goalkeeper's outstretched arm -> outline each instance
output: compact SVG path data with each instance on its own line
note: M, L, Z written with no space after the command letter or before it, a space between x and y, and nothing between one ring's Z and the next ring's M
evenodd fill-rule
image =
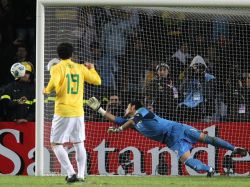
M112 122L115 122L116 116L115 116L112 114L105 111L100 105L101 105L99 101L94 97L92 97L88 100L87 105L95 111L96 111L101 114L101 115L107 119Z
M115 123L116 122L115 119L116 121L116 116L115 116L112 114L108 112L104 112L106 113L102 116L104 117L108 120Z
M123 130L125 130L131 127L135 124L133 120L126 120L122 118L117 117L110 113L105 111L100 105L100 103L95 97L91 97L87 103L88 106L99 113L104 117L110 121L121 125L121 126L117 128L115 127L111 127L108 129L108 133L112 133L119 132Z

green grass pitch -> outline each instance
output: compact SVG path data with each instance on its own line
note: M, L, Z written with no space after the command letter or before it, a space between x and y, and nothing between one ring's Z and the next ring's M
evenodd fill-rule
M56 187L71 186L108 187L164 187L211 187L250 187L250 177L228 177L216 176L212 178L208 178L201 176L197 177L197 176L176 177L172 176L88 176L85 183L81 184L78 183L69 185L64 182L64 177L53 176L47 177L23 176L5 176L1 175L0 178L0 187Z

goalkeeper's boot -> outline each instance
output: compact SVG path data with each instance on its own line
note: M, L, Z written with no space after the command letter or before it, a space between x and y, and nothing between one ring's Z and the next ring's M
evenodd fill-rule
M245 148L237 147L235 147L234 152L233 150L232 154L240 154L242 156L246 156L248 152L247 151Z
M76 175L77 174L74 174L70 177L66 177L65 179L68 184L70 183L74 183L78 181L78 179Z
M212 177L214 176L215 171L211 166L209 172L207 172L207 177L211 178Z

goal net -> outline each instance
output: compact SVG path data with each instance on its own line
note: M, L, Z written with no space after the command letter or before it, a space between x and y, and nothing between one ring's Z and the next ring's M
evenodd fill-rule
M57 57L56 50L58 44L62 42L71 42L74 46L75 51L73 60L79 63L90 62L94 64L102 79L102 86L98 87L86 84L84 101L93 96L100 100L104 108L116 115L123 115L128 102L132 99L139 99L151 110L162 117L192 125L198 129L206 131L209 135L221 137L237 146L245 147L250 151L250 124L249 120L250 112L250 82L249 51L250 9L220 8L184 8L166 7L158 8L106 7L91 6L85 7L61 6L45 6L44 47L44 84L47 85L50 75L46 67L49 60ZM92 175L203 175L181 164L174 153L165 145L147 139L132 129L115 135L110 135L106 133L108 127L113 125L91 110L87 106L83 106L85 111L86 139L85 143L88 157L86 174ZM213 167L218 175L249 175L250 161L250 156L243 157L231 156L231 152L203 144L197 144L191 151L192 155ZM55 174L64 173L51 149L49 141L51 121L53 116L54 96L52 95L44 101L44 139L45 155L44 160L45 174ZM74 165L74 148L66 144L67 150Z

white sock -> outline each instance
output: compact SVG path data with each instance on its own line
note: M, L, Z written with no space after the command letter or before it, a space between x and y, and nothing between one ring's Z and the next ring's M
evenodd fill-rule
M70 161L67 153L63 146L64 145L57 145L53 147L53 150L62 167L66 170L68 177L71 177L74 173L75 175L75 172L72 165Z
M84 179L85 168L86 162L86 150L84 146L84 142L75 144L74 145L76 153L76 158L78 170L78 174L77 177L83 179Z

